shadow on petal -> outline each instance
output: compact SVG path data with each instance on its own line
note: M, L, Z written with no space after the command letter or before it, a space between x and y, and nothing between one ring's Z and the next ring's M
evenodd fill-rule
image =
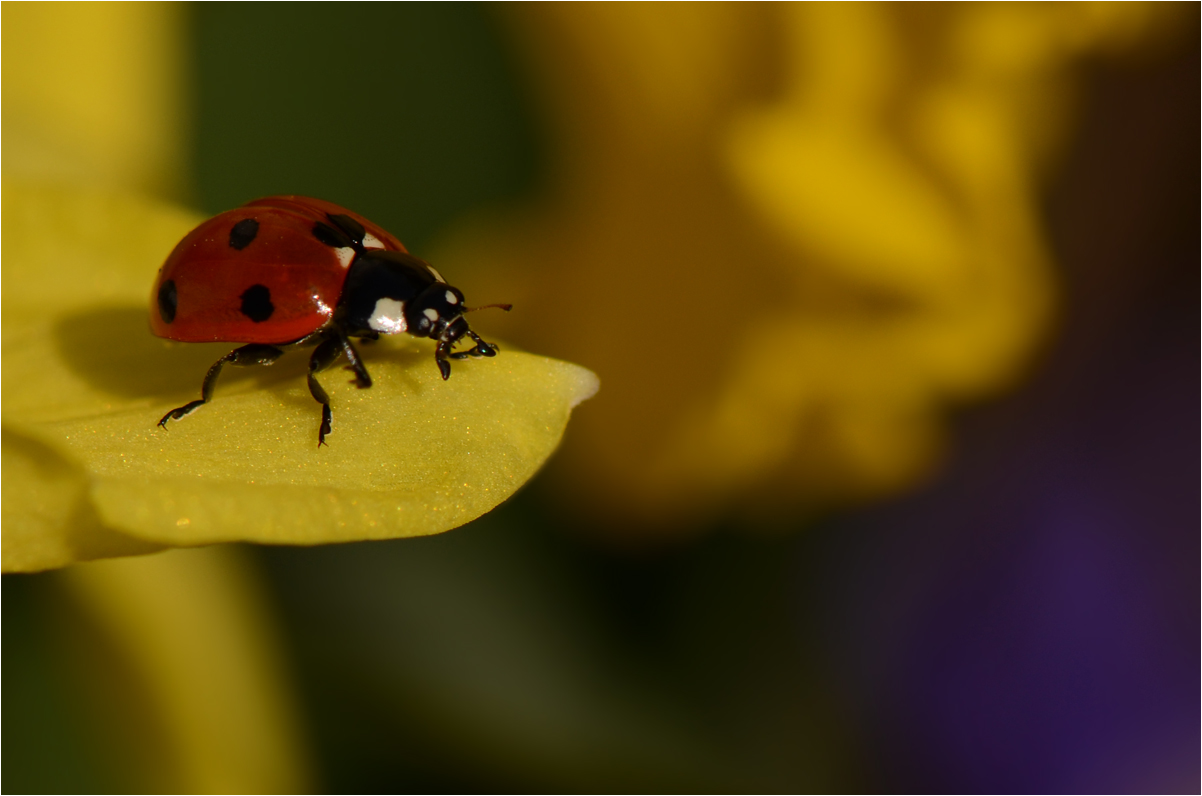
M165 397L197 392L208 368L237 345L228 343L200 343L176 344L153 336L147 327L147 309L131 307L104 307L71 314L61 319L54 331L59 352L70 368L98 389L126 398ZM224 386L253 379L263 383L271 383L304 374L303 357L297 365L289 357L270 369L227 368L219 383Z
M198 393L205 373L211 365L235 347L237 343L175 343L152 336L147 327L146 309L139 307L104 307L66 315L56 326L54 332L58 351L72 371L100 390L125 398L165 398ZM238 383L252 382L257 387L292 387L305 376L310 348L289 352L271 367L227 368L222 372L218 389ZM401 364L405 370L422 365L431 356L408 337L401 341L378 343L356 340L370 371L372 362L382 360ZM328 385L336 384L339 376L336 367L320 377ZM407 387L417 390L419 385L410 379Z

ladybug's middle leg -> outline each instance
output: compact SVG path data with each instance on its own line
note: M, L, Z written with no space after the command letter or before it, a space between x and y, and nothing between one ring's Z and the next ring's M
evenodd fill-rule
M211 400L217 379L223 367L227 363L239 366L270 365L285 353L275 346L260 344L249 344L234 350L214 363L207 372L202 385L202 397L170 411L160 419L157 425L164 428L169 420L177 420L187 415Z
M332 415L327 394L315 377L317 373L330 367L338 358L343 351L342 342L336 338L327 338L320 343L311 355L307 379L309 390L314 399L322 404L322 419L319 431L319 446L325 444L325 437L332 431Z
M352 382L361 389L372 387L372 380L364 365L358 352L349 339L345 337L338 341L350 364L346 369L354 372L356 377Z

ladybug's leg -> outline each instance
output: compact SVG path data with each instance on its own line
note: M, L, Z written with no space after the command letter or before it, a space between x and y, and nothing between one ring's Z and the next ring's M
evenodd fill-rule
M315 378L316 373L326 369L334 363L342 352L341 341L336 338L329 338L320 343L311 355L307 379L309 389L315 400L322 404L322 419L319 431L319 446L325 444L325 437L332 431L332 415L327 394Z
M372 386L372 380L365 367L359 354L349 339L344 337L338 342L350 363L346 369L355 372L356 378L351 382L360 388L368 388Z
M474 333L468 330L467 334L471 336L477 343L476 347L468 351L454 352L451 347L454 344L445 340L440 340L436 348L435 357L437 366L444 381L450 378L451 367L448 359L462 360L470 357L495 356L497 350L495 346L485 342Z
M439 341L435 354L436 363L440 371L441 376L444 381L448 380L451 372L450 364L447 360L448 356L456 358L460 358L451 352L451 344L444 339Z
M228 363L238 366L270 365L284 353L280 348L262 344L248 344L232 351L212 365L205 376L202 386L202 397L169 412L161 418L157 425L164 428L169 420L177 420L187 415L211 400L217 379L224 365Z
M458 352L450 353L449 356L454 359L465 359L469 357L492 357L496 355L498 348L495 344L486 342L473 331L469 330L467 333L477 345L470 350Z

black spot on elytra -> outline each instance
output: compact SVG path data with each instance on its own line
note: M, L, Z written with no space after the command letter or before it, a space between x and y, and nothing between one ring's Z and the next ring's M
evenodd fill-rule
M313 235L322 243L330 247L339 248L347 247L351 246L351 240L341 231L319 221L313 228Z
M259 223L254 218L248 218L242 220L235 224L231 230L229 238L229 245L236 250L241 250L245 248L254 240L257 235L259 228Z
M176 287L173 280L166 280L160 287L157 296L157 301L160 314L164 322L169 324L173 322L176 312L178 300Z
M256 284L247 289L241 296L241 312L254 322L259 323L265 321L270 318L274 311L274 306L271 301L270 289L261 284Z
M343 232L348 236L353 243L362 244L366 231L362 224L353 218L344 214L328 214L328 218Z

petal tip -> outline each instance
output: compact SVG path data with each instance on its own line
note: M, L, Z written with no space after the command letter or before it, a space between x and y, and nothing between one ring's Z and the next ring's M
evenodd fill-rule
M581 403L595 396L600 387L600 381L598 376L589 369L578 366L573 366L577 374L577 378L575 386L575 391L569 401L569 408L574 409Z

